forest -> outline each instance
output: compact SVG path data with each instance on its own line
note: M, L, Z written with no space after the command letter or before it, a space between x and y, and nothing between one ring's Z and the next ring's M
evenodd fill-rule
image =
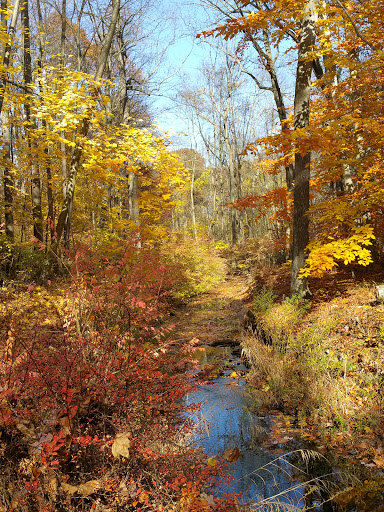
M348 512L384 510L384 392L384 170L383 138L384 72L384 0L198 0L194 3L144 0L0 0L0 178L0 512L69 511L150 511L167 512L307 510ZM252 434L248 448L230 443L211 454L195 440L209 425L194 420L203 402L187 398L216 385L241 390L249 396L242 418L265 419L265 437ZM303 460L289 464L301 473L298 501L279 501L280 493L248 499L235 487L223 491L223 483L237 478L229 467L241 463L257 444L277 459L298 452ZM312 476L320 458L325 460L329 475Z

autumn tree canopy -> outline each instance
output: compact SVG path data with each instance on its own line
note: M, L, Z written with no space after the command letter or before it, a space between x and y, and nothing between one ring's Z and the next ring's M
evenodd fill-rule
M145 102L144 72L136 68L128 52L129 44L137 44L139 22L137 13L129 11L116 0L105 6L100 18L93 12L87 13L88 23L83 22L84 11L80 11L76 22L67 18L66 1L59 12L52 12L48 6L39 2L33 6L33 18L28 2L13 5L12 11L3 10L1 87L3 200L1 204L1 216L5 220L2 238L2 261L8 274L12 274L17 266L17 253L22 244L37 242L46 255L54 255L52 263L56 266L63 245L68 249L78 234L92 233L97 237L126 237L142 223L154 239L162 235L162 228L172 205L172 192L183 183L185 175L178 158L167 150L168 142L165 136L150 127L150 117ZM132 92L141 81L143 87L141 99ZM90 23L95 22L92 33Z
M365 266L372 261L372 249L380 252L382 214L380 191L382 159L380 146L382 126L381 71L382 57L383 2L301 1L287 1L255 2L239 1L237 11L228 14L227 19L215 28L202 34L206 37L220 37L239 40L237 58L241 63L244 46L252 45L258 50L261 62L270 74L271 90L276 96L277 90L271 72L274 61L271 53L266 52L265 45L268 40L275 51L295 52L296 70L294 104L294 112L285 119L281 115L281 132L248 144L247 154L257 154L262 147L266 156L265 167L274 174L293 165L293 253L292 293L301 292L306 276L312 273L319 275L340 263L348 264L353 261ZM271 194L256 196L251 195L234 205L241 209L249 205L262 205L271 198ZM287 173L286 187L288 192L273 195L280 201L284 196L289 206L291 183ZM288 216L286 222L289 231L292 217Z
M293 261L292 292L307 293L305 278L311 274L319 275L337 265L353 262L366 265L382 252L381 117L383 3L333 0L299 0L258 2L213 0L206 3L220 23L197 36L210 43L209 55L201 69L200 82L184 84L176 100L200 141L195 147L207 162L203 171L186 162L186 172L167 148L170 142L158 130L151 128L152 115L146 99L153 90L153 73L136 56L146 34L140 5L103 4L101 14L64 3L55 10L41 0L33 5L17 3L3 11L0 104L2 120L2 262L8 274L16 261L17 247L36 239L44 252L59 255L62 247L69 248L79 234L92 233L98 237L123 237L143 225L151 238L164 237L168 229L187 229L192 235L203 234L234 242L262 233L273 239L277 250ZM279 70L284 64L293 78L287 81Z

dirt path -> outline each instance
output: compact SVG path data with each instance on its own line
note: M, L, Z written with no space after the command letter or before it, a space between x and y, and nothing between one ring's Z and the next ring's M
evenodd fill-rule
M242 319L247 308L245 303L247 288L244 277L238 276L228 276L224 282L213 288L208 292L199 296L191 301L188 305L175 311L175 315L172 322L176 324L175 333L175 337L177 341L189 341L194 338L198 340L203 345L213 345L230 340L239 341L239 337L241 330Z

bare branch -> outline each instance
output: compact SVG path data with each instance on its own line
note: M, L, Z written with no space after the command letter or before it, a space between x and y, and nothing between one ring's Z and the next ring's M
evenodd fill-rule
M218 49L232 59L235 60L238 65L240 70L245 74L249 76L256 84L259 89L264 90L273 91L273 88L270 86L265 86L260 83L256 76L245 68L244 67L241 61L237 55L233 53L227 51L224 47L220 47L216 45L209 41L206 41L207 45L208 44L212 47Z
M379 48L374 45L367 40L360 32L351 16L346 8L343 3L339 0L334 0L337 4L344 12L348 18L357 36L374 51L379 51Z

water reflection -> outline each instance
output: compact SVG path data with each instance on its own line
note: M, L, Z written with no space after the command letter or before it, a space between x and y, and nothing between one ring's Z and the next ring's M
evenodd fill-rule
M194 420L200 426L196 441L209 457L222 456L227 450L238 448L242 456L235 462L229 464L229 470L233 476L233 481L229 483L220 483L220 492L234 492L241 493L243 502L254 501L258 502L260 507L254 510L276 510L276 502L280 503L279 510L303 510L304 504L305 486L301 483L292 483L293 473L292 466L285 460L277 459L258 446L266 434L266 424L264 420L248 412L246 396L244 392L245 381L241 378L227 378L233 371L245 369L238 360L234 360L231 368L223 372L225 376L213 379L211 383L200 386L186 398L188 403L201 403L201 408L199 412L194 414ZM209 348L199 354L199 359L202 365L211 363L217 359L217 349ZM230 352L226 351L221 355L228 361L230 357Z
M202 404L200 410L192 415L199 428L194 441L200 445L209 458L221 456L228 450L239 448L241 455L236 462L228 463L228 471L234 477L231 483L219 482L218 493L234 492L242 494L242 503L250 503L249 510L264 512L290 511L295 512L306 510L316 512L384 512L384 499L381 491L384 480L384 473L370 474L361 466L348 467L348 474L344 473L332 465L320 454L304 448L300 441L291 441L286 444L275 446L287 450L278 458L260 446L268 438L271 425L271 418L262 418L248 412L245 380L240 377L228 378L234 371L240 375L245 368L241 363L239 357L234 357L230 347L207 347L195 354L201 369L199 376L206 374L206 368L210 368L222 375L199 387L186 398L187 404L198 403ZM376 483L377 490L373 492L368 490ZM367 490L361 483L368 479ZM334 495L334 502L329 498Z

